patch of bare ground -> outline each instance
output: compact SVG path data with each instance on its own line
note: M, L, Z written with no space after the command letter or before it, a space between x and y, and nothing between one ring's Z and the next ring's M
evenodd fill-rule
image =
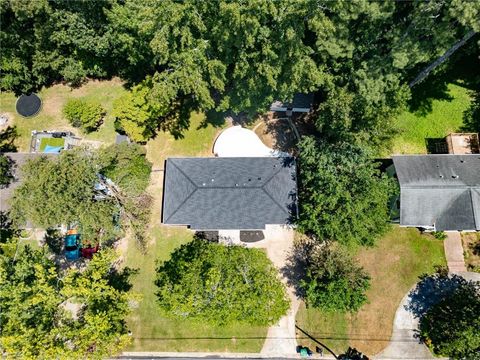
M462 233L462 243L464 251L464 258L466 267L468 271L480 272L480 233L476 232L477 233Z

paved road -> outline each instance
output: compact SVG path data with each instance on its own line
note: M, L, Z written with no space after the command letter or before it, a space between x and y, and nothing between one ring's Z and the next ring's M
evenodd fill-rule
M225 360L237 360L240 358L234 357L227 357L229 358L223 357L212 356L200 357L173 357L153 356L119 356L114 359L137 360L153 359L174 360L202 360L211 359L216 360L220 359ZM292 358L269 357L269 358L252 357L247 359L254 360L266 360L264 359L273 360L287 360Z
M134 357L128 356L121 356L114 359L137 360L153 359L172 360L200 360L213 359L217 360L220 359L233 360L237 360L240 358L236 357L227 357L229 358L223 357L214 356L198 357L171 357L153 356L155 357L147 356L138 356ZM266 360L264 359L273 360L288 360L292 358L282 358L278 357L272 358L262 358L258 357L256 358L249 358L247 359L254 360Z

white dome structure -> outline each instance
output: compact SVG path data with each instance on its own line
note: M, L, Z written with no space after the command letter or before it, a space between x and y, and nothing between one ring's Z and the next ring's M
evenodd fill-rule
M223 131L217 138L214 144L213 151L214 155L220 157L276 157L289 156L288 154L280 151L274 150L265 145L255 133L254 131L238 126L233 126Z

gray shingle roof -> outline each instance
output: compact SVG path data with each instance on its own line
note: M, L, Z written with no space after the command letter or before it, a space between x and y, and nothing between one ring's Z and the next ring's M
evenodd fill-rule
M308 94L300 93L296 93L293 97L292 101L274 101L274 102L271 106L271 108L302 108L309 109L311 108L313 103L314 97L313 93Z
M187 225L196 230L239 229L255 230L264 229L266 224L285 224L290 222L292 214L296 213L296 169L295 160L290 157L277 158L273 157L257 157L255 158L170 158L166 160L162 219L164 224L181 225Z
M405 226L434 227L437 231L450 230L480 230L480 157L477 153L469 155L432 155L394 156L393 160L401 189L400 202L400 224Z

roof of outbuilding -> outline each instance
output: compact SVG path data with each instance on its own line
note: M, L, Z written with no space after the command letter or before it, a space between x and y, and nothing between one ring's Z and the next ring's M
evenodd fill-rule
M314 99L314 94L312 93L307 94L301 93L296 93L293 97L292 101L281 101L277 100L272 103L271 108L301 108L310 109L313 103Z
M170 158L166 159L163 207L163 224L188 225L193 229L200 230L235 229L264 229L266 224L285 224L290 222L292 215L296 213L296 167L294 158L290 157L262 157L250 158Z
M401 189L400 204L400 224L410 226L435 226L436 231L451 230L480 230L480 155L476 154L469 155L432 155L394 156L393 160Z

